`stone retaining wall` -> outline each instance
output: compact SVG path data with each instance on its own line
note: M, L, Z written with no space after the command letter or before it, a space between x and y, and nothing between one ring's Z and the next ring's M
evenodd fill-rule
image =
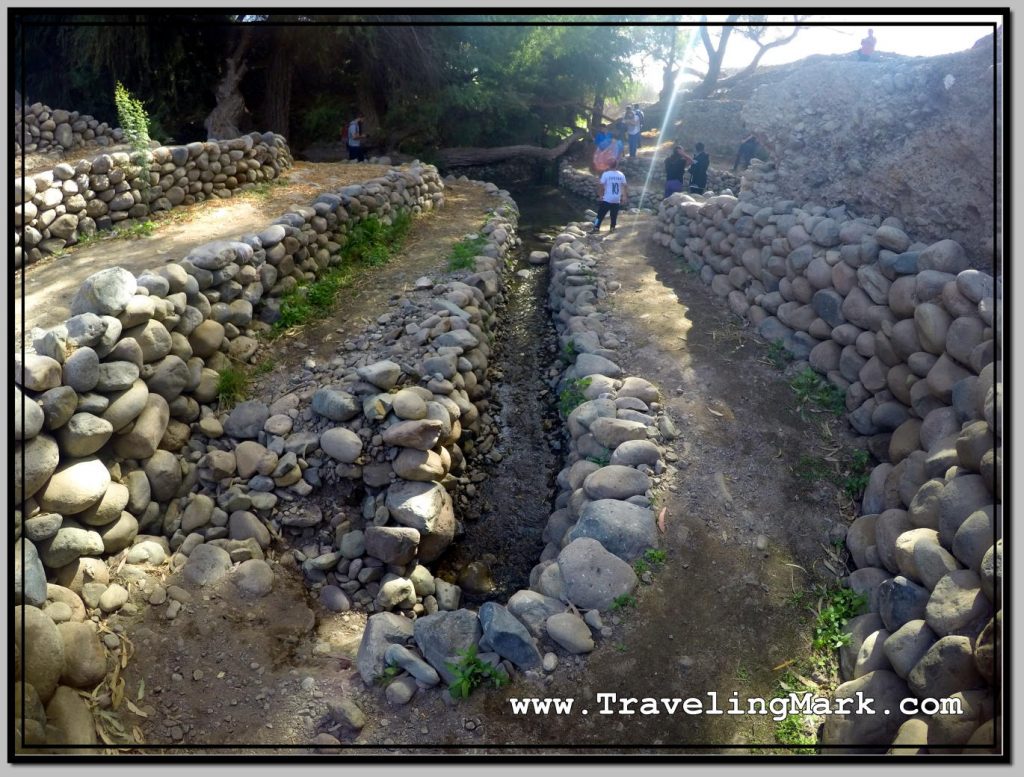
M434 167L414 166L320 196L311 206L286 213L263 232L198 246L186 259L136 277L119 267L99 272L86 281L71 304L74 317L54 329L32 331L33 352L15 363L15 601L25 608L27 631L17 639L18 661L26 661L25 725L36 741L62 742L64 733L46 728L82 699L60 687L93 688L107 671L98 633L64 626L129 606L127 589L111 582L103 558L126 550L127 580L133 565L170 562L193 585L213 584L232 562L250 562L234 579L245 595L265 593L274 576L262 558L273 531L320 522L292 501L311 492L312 484L303 478L319 437L307 435L285 448L285 427L294 422L286 407L274 416L247 403L220 417L215 410L218 374L234 362L252 361L257 345L254 335L277 318L277 297L339 263L352 226L373 215L388 223L397 213L427 211L444 203L444 187ZM312 404L326 416L351 418L348 395L327 388ZM449 300L437 309L438 337L471 336L472 316L457 333ZM339 430L336 442L342 477L363 476L344 461L356 435ZM466 395L441 407L470 425L477 410ZM413 422L431 427L408 439L437 435L455 424L449 420ZM489 242L504 250L511 237L495 226ZM387 415L390 404L378 398L363 412ZM468 285L460 297L468 307L478 293ZM495 285L496 273L479 272L481 285ZM388 369L366 376L383 386ZM173 618L182 602L173 599L165 617ZM372 450L387 455L377 438L368 438Z
M152 213L217 197L224 198L275 178L292 165L292 158L284 137L270 133L252 133L231 140L196 142L185 145L153 149L147 177L133 164L127 151L103 154L93 159L59 163L51 170L14 180L15 268L32 263L77 242L81 235L91 235L100 229L107 229L124 219L144 217Z
M90 143L102 146L112 145L122 140L122 130L99 121L92 116L73 111L52 108L37 102L26 107L24 115L19 105L14 110L14 151L16 155L26 153L60 152L65 153Z
M1001 691L994 633L1001 627L1001 397L1002 281L970 267L962 246L951 240L915 244L896 218L851 218L842 207L830 209L788 201L760 202L748 191L737 197L672 195L659 208L656 240L687 263L731 310L845 392L849 421L878 459L862 499L862 514L849 528L846 542L855 568L846 582L869 599L869 613L850 620L851 643L841 650L842 698L862 692L895 712L884 719L876 715L828 716L823 739L833 745L873 745L882 752L897 744L914 750L943 745L992 744L994 699ZM897 699L955 697L965 704L961 715L896 715Z

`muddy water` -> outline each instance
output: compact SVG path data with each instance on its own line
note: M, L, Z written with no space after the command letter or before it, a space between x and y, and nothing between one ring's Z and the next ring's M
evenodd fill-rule
M530 265L526 259L532 250L549 250L551 243L538 238L541 233L553 234L569 220L580 220L588 203L551 186L509 188L520 209L518 232L524 243L507 278L506 304L502 311L491 363L492 400L490 414L501 430L496 443L486 458L499 459L485 467L487 478L475 484L466 494L470 505L460 514L465 530L440 562L438 572L445 578L457 579L458 572L470 562L481 561L489 566L495 589L486 594L463 593L469 603L492 599L504 600L518 589L528 587L530 570L537 563L544 546L541 534L552 510L555 493L554 479L563 463L561 434L554 395L547 383L548 371L558 358L557 339L547 302L548 267Z

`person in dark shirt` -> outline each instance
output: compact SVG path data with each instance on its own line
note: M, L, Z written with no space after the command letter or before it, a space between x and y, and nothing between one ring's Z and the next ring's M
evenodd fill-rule
M686 167L688 163L692 162L692 158L685 154L681 146L676 145L673 150L672 154L666 159L665 166L665 171L666 183L664 196L668 197L670 194L683 191L683 181Z
M751 134L740 144L732 171L736 172L738 167L741 170L746 168L751 160L757 152L758 142L755 135Z
M698 142L695 147L696 150L690 170L690 193L702 193L707 188L707 175L710 162L709 155L705 152L703 143Z

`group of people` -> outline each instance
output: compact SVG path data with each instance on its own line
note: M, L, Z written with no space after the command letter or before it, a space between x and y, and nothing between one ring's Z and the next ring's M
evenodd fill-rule
M695 152L693 156L687 154L681 145L675 145L665 164L665 197L684 190L684 179L688 165L690 181L689 189L690 193L701 193L706 189L708 169L710 160L702 141L695 144Z

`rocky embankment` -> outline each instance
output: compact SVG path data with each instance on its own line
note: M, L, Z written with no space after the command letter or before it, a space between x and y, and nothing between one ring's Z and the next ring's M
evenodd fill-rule
M51 330L33 330L31 351L15 362L15 622L26 622L16 639L16 662L28 681L17 688L18 714L28 741L91 745L95 740L86 705L74 689L92 689L117 657L105 650L100 627L107 614L131 607L127 581L145 577L130 570L169 562L191 586L215 585L234 567L229 585L246 596L261 596L273 586L274 575L263 552L283 528L316 526L324 516L299 500L311 493L318 468L304 478L322 435L309 432L291 439L290 432L298 415L298 396L274 407L245 403L228 414L215 410L220 374L255 357L257 335L279 317L280 297L342 262L351 227L371 216L387 221L402 212L428 211L444 203L444 187L434 167L413 165L367 182L322 195L309 207L287 213L260 233L199 246L184 260L139 276L115 267L90 276L72 302L73 318ZM467 399L445 401L443 419L407 418L392 432L412 449L401 461L412 472L436 467L423 441L440 436L456 416L469 425L477 408ZM332 420L370 413L382 418L394 408L386 397L368 403L334 386L324 386L307 417ZM359 467L344 463L364 439L347 429L337 429L324 440L322 461L338 462L344 477L364 477ZM394 495L414 521L424 501L450 519L450 506L436 490L412 480L403 496ZM421 337L434 333L466 346L471 315L453 316L447 300ZM364 386L394 385L398 375L391 364L364 371ZM412 390L400 396L399 409L405 416L418 415L425 398ZM149 599L172 619L183 602L160 590ZM120 553L122 575L113 584L105 559ZM494 228L489 242L506 248L512 233ZM457 297L467 307L479 294L469 287ZM497 287L497 274L480 271L485 288ZM435 370L443 375L453 359L446 353ZM382 442L367 434L366 446L380 452ZM438 531L443 536L455 527L450 520Z
M658 241L688 264L735 314L750 321L767 341L779 344L845 393L847 418L880 462L871 472L858 517L849 528L845 541L855 568L846 581L868 601L868 612L850 621L851 642L841 650L842 683L835 696L851 697L860 691L894 714L829 716L823 738L828 745L956 752L965 745L992 745L1001 692L999 641L1002 611L1002 459L1001 280L971 268L965 248L951 239L915 244L898 218L852 217L843 209L768 200L746 191L738 197L673 195L660 206ZM901 698L935 699L958 698L964 710L958 715L897 713Z
M124 138L121 128L111 127L89 115L61 109L55 109L38 102L27 106L23 113L20 105L16 105L14 115L14 151L16 155L34 153L69 152L89 144L108 146L119 142Z
M214 197L225 198L263 182L273 180L293 164L285 137L271 133L252 133L231 140L196 142L182 146L158 147L150 151L148 169L135 164L127 152L116 152L74 162L61 162L52 169L14 180L14 267L27 265L76 243L83 237L111 227L124 220L144 217L152 213L192 204Z

